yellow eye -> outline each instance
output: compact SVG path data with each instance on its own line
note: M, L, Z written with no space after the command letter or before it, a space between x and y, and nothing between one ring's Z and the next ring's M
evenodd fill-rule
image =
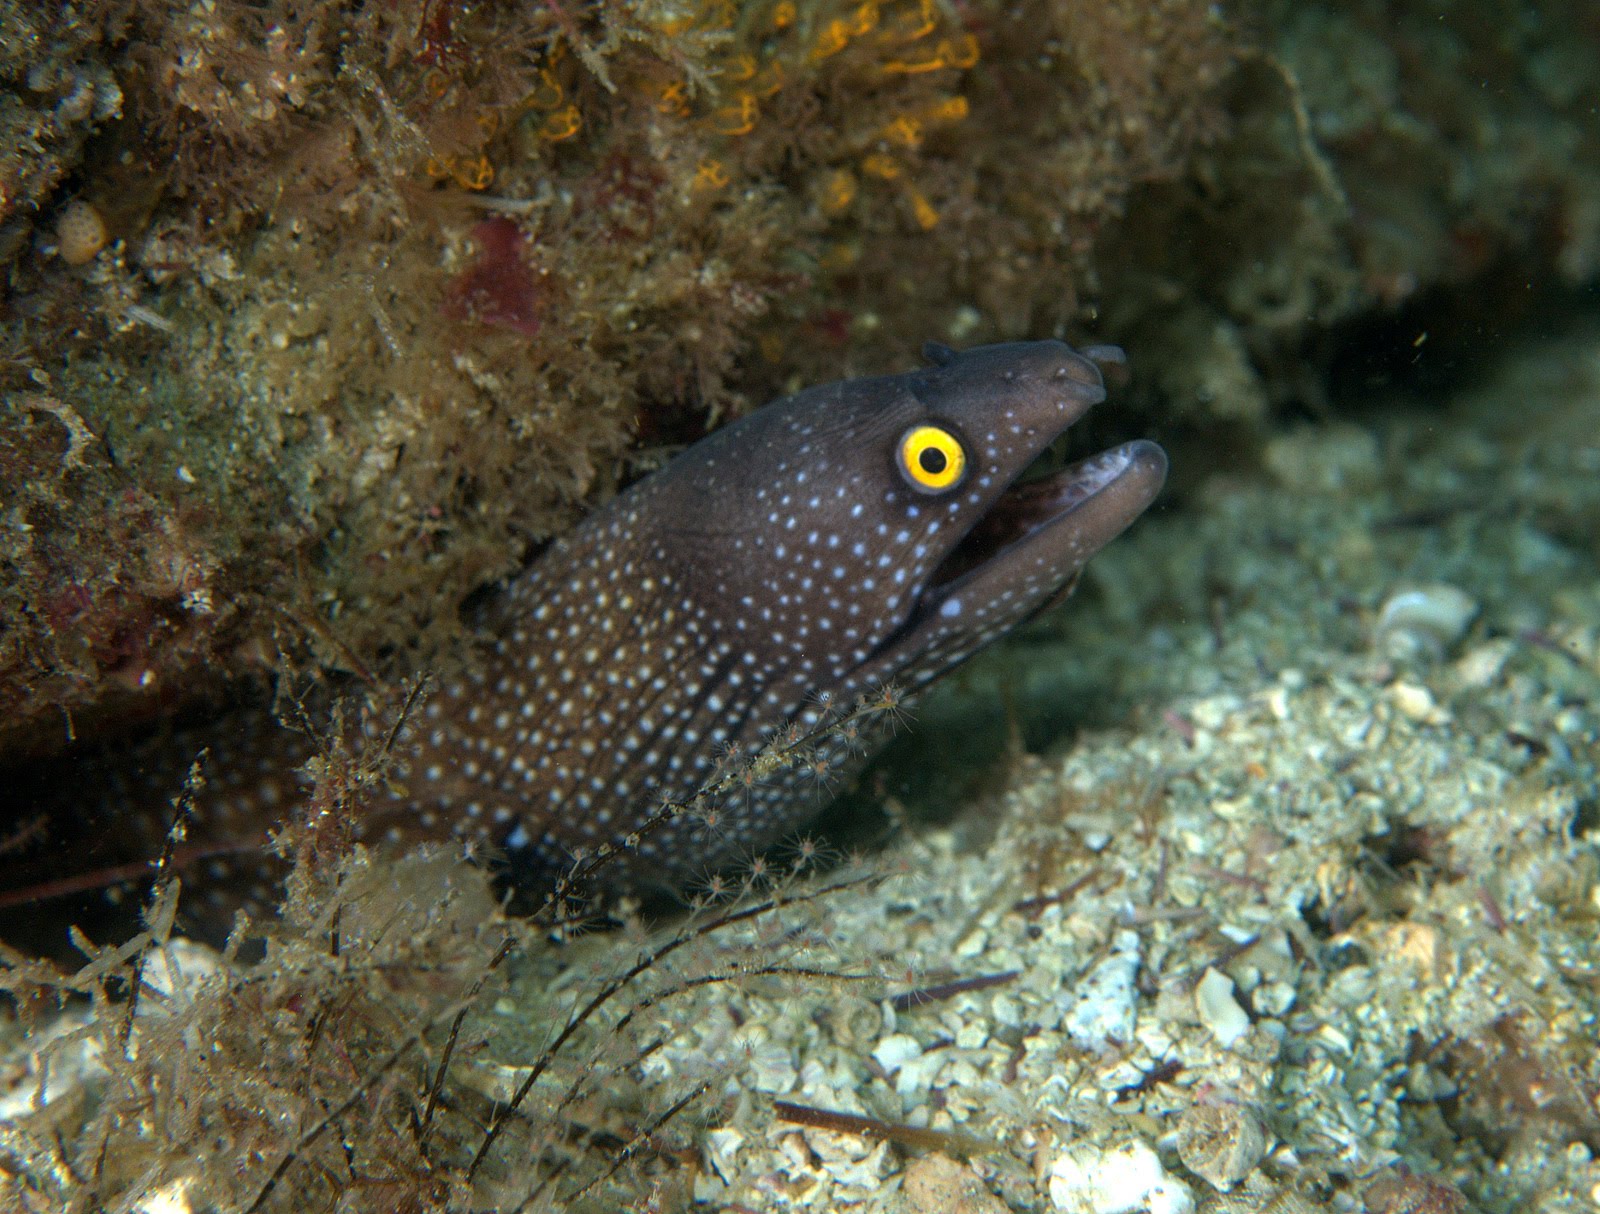
M966 469L967 457L961 442L951 431L935 424L919 424L906 432L899 441L897 454L900 470L913 489L923 493L940 493L955 487L963 478Z

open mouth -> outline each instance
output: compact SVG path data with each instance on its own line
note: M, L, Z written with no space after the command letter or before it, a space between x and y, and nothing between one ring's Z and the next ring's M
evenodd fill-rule
M928 590L944 589L974 570L1004 557L1008 551L1076 516L1083 523L1072 547L1073 565L1061 569L1063 580L1139 516L1165 479L1166 457L1159 445L1139 439L1085 458L1052 475L1013 483L941 563L928 581Z

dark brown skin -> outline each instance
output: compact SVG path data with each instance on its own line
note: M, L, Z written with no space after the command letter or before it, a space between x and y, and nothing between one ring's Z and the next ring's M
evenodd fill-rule
M1015 480L1061 433L1106 395L1097 362L1121 360L1111 347L1082 354L1051 341L954 351L930 346L931 366L900 375L827 384L776 402L708 437L594 513L506 589L503 630L487 641L475 669L426 696L397 742L390 779L365 823L368 839L456 839L505 856L512 871L547 875L640 827L664 801L690 799L732 754L748 755L887 684L912 698L967 657L1069 591L1084 563L1137 518L1161 489L1167 460L1155 444L1135 441L1018 489ZM186 734L142 755L143 770L82 791L69 854L45 857L47 869L88 871L103 857L156 854L184 771L202 744L211 750L187 848L229 901L240 893L236 861L254 870L266 830L306 793L311 741L259 714L205 740ZM684 815L652 830L614 870L622 884L678 886L802 826L821 805L814 772L783 772L702 815ZM817 761L836 767L859 761L859 747L832 746ZM13 801L5 816L20 823L38 804ZM8 888L40 880L1 879Z

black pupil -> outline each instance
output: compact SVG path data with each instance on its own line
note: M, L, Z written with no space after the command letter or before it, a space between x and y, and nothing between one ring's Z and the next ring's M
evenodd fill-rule
M947 466L947 458L943 451L930 447L922 450L918 456L918 464L925 473L936 476L944 472Z

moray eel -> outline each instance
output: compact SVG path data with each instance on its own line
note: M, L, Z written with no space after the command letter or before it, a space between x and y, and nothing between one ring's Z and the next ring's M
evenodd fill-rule
M1166 457L1156 444L1138 440L1091 457L1046 478L1021 482L1023 471L1105 394L1099 363L1121 362L1120 350L1040 341L955 351L930 345L925 369L823 385L773 403L703 439L602 507L549 549L504 592L504 626L465 674L443 683L416 710L363 823L369 839L457 838L490 845L513 872L549 874L657 819L614 868L619 884L679 886L801 827L820 807L816 769L859 763L861 749L832 739L801 771L787 768L711 809L660 822L657 806L694 797L731 756L748 755L889 684L910 699L985 645L1069 592L1085 562L1149 507L1165 479ZM273 727L262 721L213 738L193 839L255 840L305 792L301 765L312 755L302 736ZM175 749L176 763L146 760L141 778L123 782L113 816L122 823L143 814L146 855L157 850L169 799L201 742L191 736ZM233 890L237 882L213 854L213 888Z

